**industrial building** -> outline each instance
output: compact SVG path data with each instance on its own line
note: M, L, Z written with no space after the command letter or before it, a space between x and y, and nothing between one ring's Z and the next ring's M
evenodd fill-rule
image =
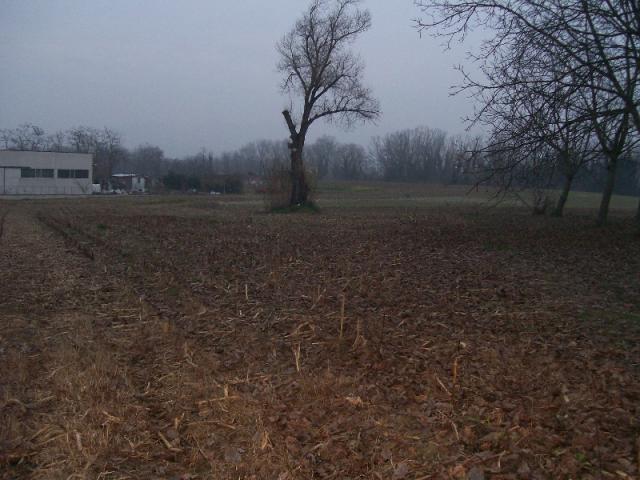
M0 195L83 195L92 193L93 158L92 154L27 151L20 151L2 150L0 154Z

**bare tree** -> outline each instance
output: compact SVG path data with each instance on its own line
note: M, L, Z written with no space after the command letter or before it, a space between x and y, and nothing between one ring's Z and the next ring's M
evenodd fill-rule
M312 144L307 147L307 155L306 159L308 164L313 168L318 179L322 179L330 177L333 172L333 166L338 155L339 143L332 137L326 135L319 138Z
M474 56L484 70L497 58L504 64L508 60L516 60L527 52L529 61L541 67L535 76L521 81L539 84L559 81L565 86L597 88L618 98L620 102L616 107L599 109L599 116L618 115L622 113L619 105L628 112L636 128L640 133L640 105L637 86L640 75L640 43L637 38L640 27L640 6L637 0L551 0L542 2L538 0L416 0L417 4L428 17L417 21L418 28L434 31L450 40L457 38L465 39L468 32L479 26L491 33ZM546 71L544 62L553 58L554 68ZM591 74L604 80L595 86L590 79ZM561 65L566 77L560 78L555 74ZM515 61L519 66L523 61Z
M100 130L91 127L79 126L69 130L67 134L68 141L70 142L70 150L80 153L91 153L94 157L94 180L104 185L108 183L116 165L124 160L127 154L126 150L122 145L122 140L120 134L106 127Z
M275 165L285 165L288 157L287 140L277 141L262 140L256 143L256 147L258 158L257 163L253 168L254 173L264 174Z
M358 121L373 121L380 116L379 102L374 99L370 90L362 84L363 64L361 59L348 48L358 36L371 27L371 17L368 11L359 8L360 0L314 0L306 12L296 23L293 29L282 38L276 47L280 57L277 69L284 74L283 91L299 97L302 105L297 113L299 121L297 125L289 108L282 112L289 130L291 142L291 205L303 204L308 201L309 187L307 182L302 155L309 127L318 119L336 119L348 126Z
M120 134L110 129L105 127L98 133L96 149L94 156L94 162L97 171L94 174L95 179L103 184L110 180L116 166L123 161L127 154L126 150L123 148Z
M626 114L621 117L613 117L606 122L597 122L596 134L600 142L603 153L606 159L606 166L607 174L598 215L598 224L602 225L607 222L608 215L611 198L614 190L617 167L622 156L627 150L628 146L627 140L630 132L629 124L630 116Z
M78 126L68 130L67 137L70 144L74 151L78 153L95 153L99 142L99 131L95 128L83 126Z
M48 135L47 138L48 149L55 152L64 152L70 149L67 142L67 136L66 132L62 131L58 131L53 134Z
M418 21L418 28L428 29L448 39L464 38L470 30L480 26L490 33L474 56L486 78L479 81L465 73L461 90L469 89L482 101L474 120L486 118L487 112L507 92L524 87L528 94L535 93L541 103L550 102L561 92L562 97L569 91L572 99L583 98L558 130L567 132L572 123L590 122L599 144L599 151L607 157L608 178L604 188L599 223L606 220L617 164L617 159L633 139L628 127L635 126L635 133L640 134L640 100L637 87L640 76L640 43L638 37L640 20L638 0L551 0L542 2L535 0L425 0L415 2L429 17Z
M4 150L5 149L9 149L11 144L11 130L9 129L0 129L0 141L2 142Z
M457 166L455 159L459 152L455 152L456 144L447 144L447 134L443 131L426 127L420 127L410 130L404 130L388 134L381 138L374 138L372 142L371 155L381 171L384 179L392 181L403 181L440 182L449 183L455 175L454 171Z
M167 173L165 166L165 160L164 153L159 147L147 144L139 146L132 150L128 156L127 160L120 168L128 169L125 173L135 173L155 178L158 178Z
M336 160L333 166L333 174L335 178L339 178L345 180L355 180L364 178L367 167L367 152L362 146L355 144L345 144L339 146Z
M8 149L26 151L42 151L48 148L47 138L43 129L36 125L29 123L19 125L16 129L11 129L1 130L0 139L4 144L4 148Z
M557 171L563 178L562 189L553 212L553 216L562 216L574 179L581 169L596 158L598 143L593 131L593 125L590 118L584 115L581 98L582 91L563 87L560 83L542 86L521 82L514 78L511 82L507 82L498 89L490 94L491 98L483 104L482 113L477 120L488 129L491 140L484 149L491 152L500 151L507 153L510 159L506 167L518 168L520 172L528 172L532 175L543 174L546 178L542 182L529 180L523 183L554 186ZM504 78L509 78L511 66L501 70ZM517 71L527 70L524 66L518 66ZM544 155L531 155L532 152L540 152ZM489 173L494 165L489 164ZM506 166L501 163L500 168Z

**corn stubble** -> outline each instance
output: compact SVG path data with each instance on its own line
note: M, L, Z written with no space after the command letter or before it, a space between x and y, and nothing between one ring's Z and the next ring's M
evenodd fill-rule
M640 391L637 313L638 284L632 281L640 251L623 225L605 232L588 230L579 217L552 228L516 214L471 217L463 210L417 212L407 223L400 212L357 209L314 216L288 217L253 212L250 207L204 208L209 199L158 205L152 200L117 204L106 202L60 202L60 208L39 209L38 203L4 207L0 257L0 322L0 478L121 478L244 479L371 478L417 479L548 478L637 478L640 452L638 414ZM633 251L626 261L599 246L607 244ZM605 278L616 296L600 289L593 278Z

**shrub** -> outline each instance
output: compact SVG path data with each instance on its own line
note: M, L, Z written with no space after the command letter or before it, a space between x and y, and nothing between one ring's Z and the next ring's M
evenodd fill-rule
M264 200L265 206L268 211L293 211L299 209L291 208L290 203L292 185L291 170L282 163L277 162L266 168L264 179ZM313 195L316 189L317 180L313 171L307 168L305 173L309 189L309 206L311 210L316 210L313 199Z
M167 175L166 175L161 179L166 189L171 190L183 190L186 183L186 178L184 175L173 172L174 171L169 171Z
M244 183L241 177L237 176L230 176L225 179L224 186L225 192L229 194L239 194L243 193L244 187Z
M186 179L187 187L191 190L195 190L197 191L201 189L201 182L199 177L195 176L191 176Z

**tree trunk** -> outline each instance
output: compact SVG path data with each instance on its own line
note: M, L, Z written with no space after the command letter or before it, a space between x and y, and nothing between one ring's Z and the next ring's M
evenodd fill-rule
M599 225L604 225L607 221L609 211L609 207L615 184L617 161L617 157L613 158L610 158L607 169L607 176L605 186L602 195L601 203L597 223Z
M294 123L288 110L284 110L282 113L289 129L291 141L289 145L291 157L291 187L290 206L303 205L308 202L309 188L306 177L306 173L304 168L302 155L304 146L307 126L302 125L298 132Z
M551 216L558 217L562 217L564 208L568 198L571 188L573 179L573 175L566 175L565 180L561 194L559 198L556 206Z
M640 201L639 199L638 206L636 213L635 220L638 227L640 227Z
M302 159L302 148L299 142L293 142L291 150L291 181L292 185L290 202L290 206L303 205L307 203L308 199L309 189Z

